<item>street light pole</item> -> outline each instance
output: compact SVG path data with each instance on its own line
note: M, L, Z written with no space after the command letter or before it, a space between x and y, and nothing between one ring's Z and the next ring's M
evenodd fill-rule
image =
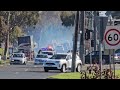
M85 64L85 49L84 51L85 47L84 45L85 41L85 11L81 11L80 18L80 29L82 32L80 39L80 44L79 49L80 47L79 52L79 54L82 61L83 65Z
M77 47L77 43L78 39L77 41L78 37L78 33L79 19L79 11L76 12L75 23L75 31L73 41L73 46L72 59L72 67L71 72L75 72L76 71L76 67L75 69L76 65L76 55Z
M96 19L97 13L98 12L94 11L94 51L97 51L97 24L96 26L97 20Z

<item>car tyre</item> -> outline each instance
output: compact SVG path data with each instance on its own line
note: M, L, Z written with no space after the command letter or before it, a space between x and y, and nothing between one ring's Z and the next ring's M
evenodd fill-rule
M44 71L46 72L50 71L48 69L44 68Z
M66 65L62 65L62 67L60 71L64 73L65 71L66 73Z
M26 65L26 62L24 61L23 65Z
M76 70L76 72L80 72L81 70L81 64L78 64Z

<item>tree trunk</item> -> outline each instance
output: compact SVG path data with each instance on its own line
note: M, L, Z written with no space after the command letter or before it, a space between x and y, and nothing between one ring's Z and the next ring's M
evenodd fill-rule
M6 37L5 44L4 56L4 60L8 59L7 58L9 46L9 32Z
M9 48L9 28L10 30L9 26L10 28L9 24L10 16L10 11L7 11L8 13L7 26L8 27L7 30L7 34L5 42L5 46L4 55L4 60L8 59L7 58L8 53L9 51L8 52Z

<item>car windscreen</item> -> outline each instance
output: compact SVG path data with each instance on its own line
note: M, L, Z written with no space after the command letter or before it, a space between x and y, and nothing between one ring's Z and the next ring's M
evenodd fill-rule
M18 57L22 58L23 56L23 54L13 54L13 57Z
M116 53L120 53L120 49L118 49L114 52Z
M47 55L37 55L36 58L48 58Z
M42 54L53 55L53 52L42 52Z
M67 55L60 54L56 54L54 55L49 59L66 59L66 57Z

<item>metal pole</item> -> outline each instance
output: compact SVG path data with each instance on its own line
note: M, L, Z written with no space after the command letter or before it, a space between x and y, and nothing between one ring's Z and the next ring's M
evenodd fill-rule
M109 61L110 65L109 63L110 67L110 71L111 69L111 53L109 48L109 57L110 61L109 59L110 63ZM110 26L114 24L112 24L112 19L110 17Z
M92 66L92 62L91 51L92 51L91 48L91 38L90 40L90 66Z
M99 60L100 64L99 62L100 66L100 80L102 77L102 38L100 33L99 36ZM100 29L99 34L100 32L101 30L102 32L103 26L103 18L100 18Z
M115 63L114 58L115 50L113 48L113 63L114 75L114 80L115 78Z
M94 11L94 26L93 24L94 28L94 51L97 51L97 27L96 23L97 23L96 17L97 15L96 11Z
M110 67L110 71L111 69L111 57L110 48L109 51L109 60L110 58L109 62L110 64L109 63Z
M85 49L84 51L85 47L84 45L85 41L84 43L85 39L85 11L81 11L80 20L80 29L82 32L80 42L80 46L79 53L81 54L79 54L82 61L83 65L85 64Z
M73 46L72 59L72 67L71 72L75 72L76 70L75 66L76 68L76 57L77 45L78 33L79 19L79 11L77 11L75 21L76 25L75 26L75 31L73 41Z

